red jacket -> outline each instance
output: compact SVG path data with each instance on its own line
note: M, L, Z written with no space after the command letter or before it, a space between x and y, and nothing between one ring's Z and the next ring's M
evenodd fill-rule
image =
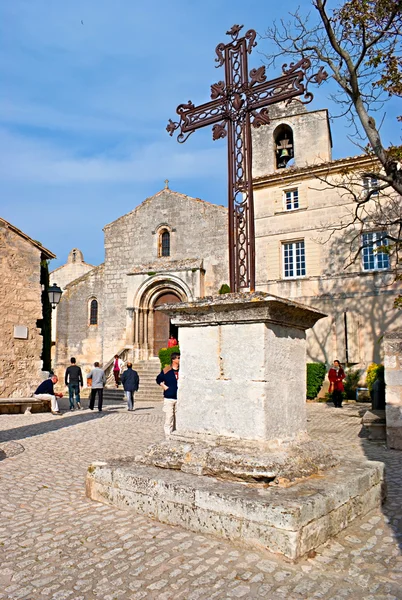
M343 380L344 380L346 376L342 368L339 368L338 373L335 368L331 368L328 374L328 378L330 382L330 389L329 387L330 392L335 391L339 391L343 392L344 390Z

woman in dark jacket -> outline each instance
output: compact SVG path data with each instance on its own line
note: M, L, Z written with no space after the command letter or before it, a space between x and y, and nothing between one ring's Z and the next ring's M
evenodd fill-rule
M164 429L167 439L176 428L176 424L175 421L179 375L180 359L180 354L174 351L171 355L171 365L162 370L156 379L157 384L163 388L164 392L164 403L163 410L165 413L165 422Z
M129 411L134 410L134 396L135 392L139 390L139 377L137 371L132 369L132 363L128 361L126 372L125 370L121 376L121 381L123 385L127 401Z
M330 382L329 393L331 393L333 402L336 408L342 408L342 396L344 389L343 381L346 376L341 364L338 360L334 360L333 365L330 369L328 374L328 378Z

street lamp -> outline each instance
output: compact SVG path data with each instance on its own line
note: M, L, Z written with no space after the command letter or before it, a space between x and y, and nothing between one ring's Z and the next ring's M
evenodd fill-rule
M63 292L62 291L60 287L58 287L56 283L53 283L51 287L48 288L48 297L53 309L57 306L60 301L61 296Z

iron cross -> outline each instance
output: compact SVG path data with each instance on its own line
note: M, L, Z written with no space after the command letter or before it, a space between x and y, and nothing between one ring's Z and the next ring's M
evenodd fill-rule
M179 128L178 141L182 144L195 130L213 124L213 140L228 137L228 186L230 287L232 292L255 290L255 244L252 169L252 145L251 126L257 128L270 122L267 106L304 94L306 104L314 98L307 90L308 81L313 80L320 84L327 76L323 68L304 82L306 71L310 66L310 59L304 58L295 64L283 65L283 75L267 82L264 65L248 72L248 56L256 45L256 32L250 28L242 38L237 37L243 26L235 25L226 33L233 39L227 44L220 43L216 48L218 67L225 66L225 80L211 85L211 101L196 107L191 101L177 107L176 111L180 118L179 123L170 120L166 129L171 136Z

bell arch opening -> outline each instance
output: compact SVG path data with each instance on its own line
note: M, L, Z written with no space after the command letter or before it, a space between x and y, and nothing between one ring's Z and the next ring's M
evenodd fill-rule
M289 125L281 124L275 130L273 134L274 139L275 163L277 169L281 169L290 166L294 163L294 141L293 130Z

